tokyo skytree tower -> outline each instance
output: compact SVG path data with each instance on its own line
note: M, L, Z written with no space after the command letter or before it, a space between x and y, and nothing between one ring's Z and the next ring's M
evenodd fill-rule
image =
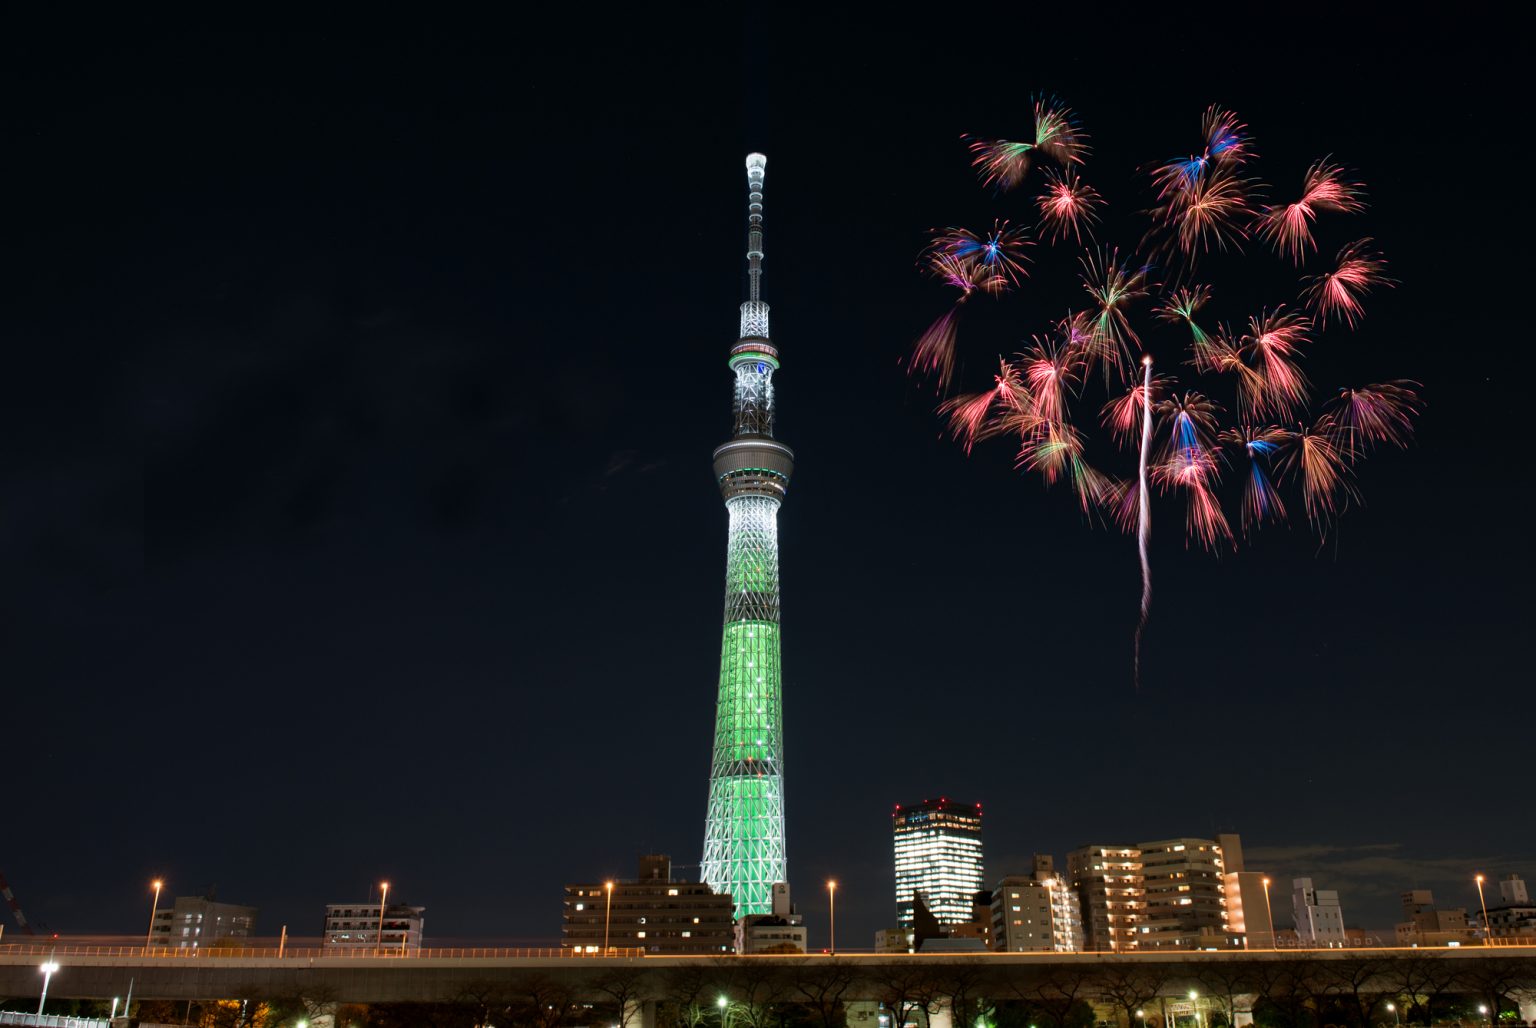
M729 365L735 376L733 439L714 450L714 470L729 516L724 622L702 877L717 892L733 895L736 916L772 913L772 885L787 881L782 773L782 720L777 515L793 469L793 451L773 439L774 403L772 377L780 362L769 340L769 307L761 300L763 187L766 157L755 153L746 158L749 193L748 251L749 297L740 307L740 339L730 352Z

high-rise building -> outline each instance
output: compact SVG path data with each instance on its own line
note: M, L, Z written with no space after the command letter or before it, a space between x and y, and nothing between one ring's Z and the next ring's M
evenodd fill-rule
M749 297L740 307L738 343L731 349L728 364L735 376L733 439L714 450L714 474L722 492L729 519L724 625L701 877L716 892L733 896L736 916L772 913L773 885L787 881L783 774L779 568L777 517L793 468L793 451L773 438L775 408L772 376L779 366L779 353L769 340L769 305L761 299L763 188L766 158L757 152L746 157L749 192L748 259Z
M382 902L330 904L326 906L323 947L347 949L373 948L384 953L404 953L418 951L422 945L425 907Z
M1232 932L1226 901L1226 869L1221 845L1213 839L1178 838L1140 843L1145 904L1144 915L1138 928L1138 949L1223 949L1242 945L1242 939Z
M732 896L716 893L706 884L672 878L670 858L664 855L647 855L640 858L639 876L635 879L565 885L561 947L587 953L600 953L605 944L611 948L640 949L653 954L718 954L731 952L734 947Z
M1066 878L1055 871L1052 858L1047 855L1035 855L1032 875L1005 876L992 890L992 947L998 951L1021 952L1033 951L1082 952L1086 946L1077 892Z
M1068 854L1068 876L1078 895L1087 950L1120 952L1138 949L1141 923L1145 912L1142 855L1138 848L1127 846L1091 845L1078 848Z
M189 949L210 948L223 939L246 939L252 934L257 908L218 902L210 897L177 897L172 905L157 910L150 929L150 946Z
M899 922L904 929L914 927L914 899L918 894L941 926L962 924L973 920L973 897L983 890L983 860L980 804L956 803L943 798L907 807L896 806L893 817L896 899Z
M1299 946L1303 948L1344 948L1346 941L1346 934L1338 892L1330 890L1316 890L1310 877L1292 879L1292 900L1294 924Z

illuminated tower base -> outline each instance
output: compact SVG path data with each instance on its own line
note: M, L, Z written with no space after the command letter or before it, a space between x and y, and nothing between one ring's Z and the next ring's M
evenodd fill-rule
M747 158L749 185L749 300L741 305L740 336L728 362L735 375L735 438L715 450L714 469L729 515L725 611L702 875L713 890L732 894L737 916L772 913L774 883L787 881L782 768L782 722L777 514L793 469L793 452L772 438L774 409L772 375L779 365L778 354L768 339L768 305L760 299L762 191L765 158L756 153Z

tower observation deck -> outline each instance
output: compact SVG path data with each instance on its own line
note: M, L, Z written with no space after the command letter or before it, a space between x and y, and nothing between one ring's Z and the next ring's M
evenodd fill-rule
M749 193L748 250L749 298L741 304L739 340L731 349L728 363L735 377L733 437L714 451L714 474L722 492L729 519L724 623L702 871L702 878L716 891L733 895L736 916L772 913L772 885L787 880L782 769L782 712L780 654L780 610L777 517L793 468L793 451L773 438L774 410L773 374L779 368L779 353L769 340L769 307L761 298L763 189L766 157L755 153L746 158Z

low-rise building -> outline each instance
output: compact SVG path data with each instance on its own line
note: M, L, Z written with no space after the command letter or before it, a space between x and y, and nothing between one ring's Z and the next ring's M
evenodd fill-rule
M1479 933L1494 944L1508 941L1526 943L1536 940L1536 905L1531 902L1525 883L1517 874L1504 875L1498 884L1499 900L1486 910L1487 924L1485 928L1482 909L1473 914L1473 921Z
M330 949L373 949L383 954L396 953L403 954L421 950L425 907L381 902L327 904L325 917L323 947Z
M795 911L791 902L788 883L775 883L771 889L772 909L769 914L743 916L736 922L735 949L739 954L804 954L807 950L808 934L803 917Z
M1343 948L1346 943L1346 932L1338 892L1331 890L1316 890L1310 877L1292 879L1292 902L1294 926L1300 946L1304 948Z
M256 907L217 902L211 893L208 897L177 897L173 903L157 910L151 924L149 940L151 946L184 949L210 948L222 940L241 940L251 936L257 911Z
M1398 946L1439 946L1468 944L1477 936L1467 922L1466 908L1436 909L1431 890L1412 890L1401 895L1405 919L1394 927Z
M565 887L561 947L597 954L606 945L611 948L636 948L659 954L727 954L735 949L734 900L729 894L716 894L707 884L672 878L670 858L665 855L642 856L637 879L572 884Z

